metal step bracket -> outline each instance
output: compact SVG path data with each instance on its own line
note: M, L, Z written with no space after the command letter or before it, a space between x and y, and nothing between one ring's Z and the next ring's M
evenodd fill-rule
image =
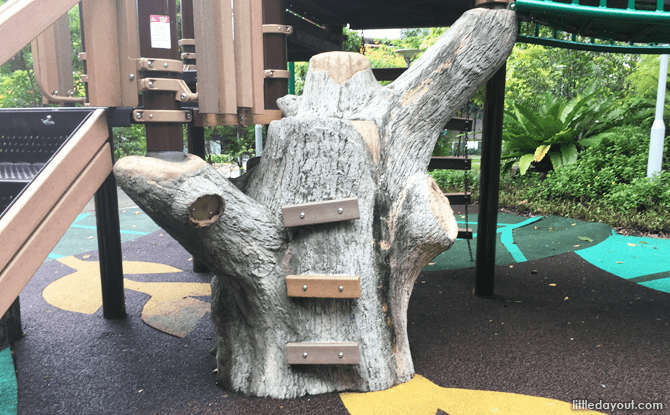
M285 227L292 227L319 224L352 220L361 218L357 198L346 198L342 199L284 206L283 205L282 210L283 219Z
M198 101L198 93L193 93L183 79L161 78L145 78L140 80L139 85L141 91L171 91L175 92L175 99L178 101L187 102ZM180 67L182 64L180 61L179 63Z
M287 343L287 358L289 364L333 364L356 365L360 364L359 346L358 342L344 342L320 343L317 342L313 343Z
M187 123L192 122L193 116L190 110L149 110L140 109L133 111L133 119L135 123L164 122Z
M289 275L286 277L287 291L287 296L292 297L333 298L352 299L353 298L361 298L360 276L340 276L318 275Z
M145 58L141 58L137 60L137 69L144 71L162 72L166 72L183 73L183 64L181 60L161 59Z

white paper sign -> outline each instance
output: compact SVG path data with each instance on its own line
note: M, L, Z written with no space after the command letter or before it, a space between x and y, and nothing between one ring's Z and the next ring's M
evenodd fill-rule
M151 15L150 18L150 30L151 46L152 48L171 49L171 38L169 16Z

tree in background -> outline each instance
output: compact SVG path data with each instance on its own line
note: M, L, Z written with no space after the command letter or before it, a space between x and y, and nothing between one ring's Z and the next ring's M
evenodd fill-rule
M639 55L611 53L600 53L547 47L536 45L518 43L507 63L506 104L521 103L532 108L537 108L542 105L545 92L550 91L553 95L571 100L591 86L602 88L605 94L621 97L630 92L630 83L626 78L634 73L639 61Z
M659 55L643 55L640 59L636 70L628 75L627 80L631 86L630 91L631 95L655 95L658 87L658 79L660 67Z

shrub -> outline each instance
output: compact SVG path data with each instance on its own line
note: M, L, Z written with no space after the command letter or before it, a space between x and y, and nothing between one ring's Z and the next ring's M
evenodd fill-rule
M447 192L457 192L464 191L465 187L464 181L466 177L471 191L477 191L479 188L479 172L475 170L471 170L466 172L454 170L433 170L429 172L442 191Z

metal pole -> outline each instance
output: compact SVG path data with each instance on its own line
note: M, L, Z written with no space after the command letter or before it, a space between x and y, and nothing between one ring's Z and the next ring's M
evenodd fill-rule
M651 130L648 162L647 177L652 178L662 170L662 162L664 149L665 127L663 116L665 100L667 76L668 70L668 61L669 55L665 54L660 56L660 66L658 84L655 120Z
M166 59L179 60L176 24L176 5L174 0L161 1L137 0L138 14L140 50L141 57L146 58ZM184 159L182 125L178 123L168 123L149 122L145 123L146 135L147 156L180 161ZM144 109L179 110L179 105L175 98L174 92L168 91L144 91ZM152 33L152 16L169 17L169 46L163 41L159 43L153 37L158 38L160 33ZM167 72L153 72L144 76L177 78L179 74Z
M506 64L504 64L486 84L482 138L479 209L477 232L475 295L483 297L494 296L494 277L499 189L500 167L501 154Z
M120 319L126 317L121 244L117 188L114 176L111 172L95 194L94 199L96 215L96 224L98 240L100 274L101 278L103 307L103 318L108 319ZM113 144L112 128L109 128L109 143Z
M0 319L0 350L1 350L10 345L21 338L23 334L20 311L20 304L19 297L17 297L10 307Z
M256 124L255 127L255 138L256 156L260 156L262 155L263 143L263 125L261 124Z
M289 87L288 93L292 95L295 95L295 63L293 62L288 62L288 66L290 74L289 83Z

